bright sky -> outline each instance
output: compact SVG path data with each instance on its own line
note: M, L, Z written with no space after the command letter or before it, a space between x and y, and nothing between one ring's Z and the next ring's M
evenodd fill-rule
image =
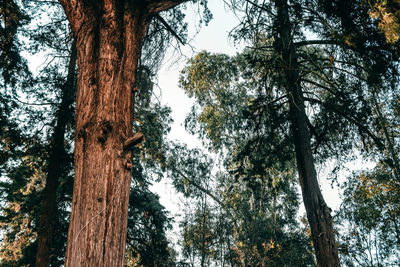
M178 86L179 72L184 68L187 59L184 57L190 58L200 51L205 50L215 53L223 53L233 55L239 52L228 39L229 31L237 25L238 21L230 14L225 10L223 1L209 1L209 7L214 17L207 27L203 26L195 38L190 44L194 50L187 46L183 49L184 55L179 61L173 64L174 60L167 56L166 61L159 73L158 80L158 84L162 90L162 103L171 107L173 111L172 116L175 122L170 135L170 139L178 139L191 145L195 142L197 146L201 144L195 141L192 136L188 135L185 131L182 125L186 116L190 111L192 100L187 97L183 91ZM196 25L196 20L199 17L194 15L187 18L189 25L189 30L194 31L193 25ZM189 32L189 39L193 36Z

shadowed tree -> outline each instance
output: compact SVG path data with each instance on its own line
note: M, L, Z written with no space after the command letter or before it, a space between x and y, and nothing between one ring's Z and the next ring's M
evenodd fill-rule
M162 49L169 40L171 40L171 36L176 35L176 36L180 35L181 37L182 33L177 27L182 24L182 14L179 10L178 12L172 11L165 14L165 19L156 13L159 11L167 9L168 7L172 7L176 5L181 2L176 1L176 3L167 1L166 3L159 3L160 5L156 4L149 8L153 11L143 9L143 5L153 4L149 2L142 5L138 2L139 3L132 3L134 2L126 3L121 6L117 3L118 8L118 19L121 20L116 22L120 27L121 32L121 36L125 36L129 35L126 39L123 38L119 40L122 47L125 43L129 46L128 49L129 50L125 55L123 60L130 61L132 54L133 56L133 61L136 69L138 58L133 55L133 54L140 55L140 51L142 43L152 43L157 45L153 45L153 50L149 49L145 49L145 54L153 56L156 58L148 58L142 59L142 63L158 63L161 61L161 57L164 52ZM38 265L47 266L49 262L49 256L52 255L54 256L54 250L51 245L50 238L51 236L61 240L59 235L52 233L52 227L47 227L53 224L54 226L54 221L55 217L63 217L63 219L67 218L68 213L62 215L56 214L56 212L52 209L58 205L57 201L53 201L57 193L57 178L56 176L60 174L60 168L62 161L63 155L62 148L65 144L64 145L65 140L63 140L63 133L65 125L65 120L64 116L68 117L69 116L68 120L72 118L70 115L70 109L67 107L70 106L72 100L70 92L68 92L68 89L75 78L72 78L73 74L72 75L75 64L71 59L70 69L70 73L67 83L62 86L66 88L62 91L67 93L66 100L62 100L60 106L54 108L61 108L57 111L59 112L55 111L55 115L59 115L57 119L46 117L46 120L51 120L51 124L54 125L54 131L53 136L50 132L49 136L52 140L47 148L50 150L49 154L38 154L36 159L36 155L32 156L32 158L27 158L24 160L22 165L28 165L30 160L34 159L40 162L43 163L42 159L49 157L47 166L46 164L38 166L34 170L40 170L40 178L37 174L32 181L35 180L35 183L42 180L44 177L41 176L43 171L47 172L47 179L46 188L44 192L44 197L43 206L46 207L43 211L43 215L41 221L43 222L41 227L39 227L39 240L38 261ZM6 4L0 6L4 9L0 10L6 15L4 17L5 23L0 25L2 28L5 24L7 27L1 29L3 33L5 31L12 33L8 36L4 35L5 38L0 40L4 42L4 46L1 47L6 50L14 53L2 53L1 55L5 62L17 63L8 68L2 68L2 74L6 77L8 82L12 78L10 74L15 74L12 68L16 69L17 66L19 71L21 68L18 62L9 60L10 58L14 58L19 55L13 52L17 51L15 43L16 38L15 35L16 31L14 28L19 25L19 20L22 20L19 10L17 5L10 1L6 1ZM29 246L30 249L33 248L29 253L35 250L36 248L35 242L37 227L39 223L36 217L39 212L37 209L32 209L32 212L25 213L21 211L20 213L22 220L25 216L29 218L27 228L31 234L29 237L30 242L26 242L25 246ZM133 66L126 62L125 61L126 65L117 64L121 71L119 83L121 80L129 80L131 83L135 79L136 71L130 72ZM132 104L128 109L123 109L119 115L125 112L128 117L133 118L133 111L134 107L133 102L133 92L135 88L131 87L129 92L123 96L117 104L122 104L119 102L127 101ZM24 194L30 194L25 198L22 198L22 203L26 199L28 202L31 197L36 201L41 196L40 192L43 184L40 183L37 188L34 189L38 191L27 190ZM21 186L22 189L25 185L29 187L28 181L29 183L29 177L30 173L27 173L26 177L24 175L20 177L18 175L22 173L20 172L14 175L13 178L27 178L24 184L24 180L20 180L17 186ZM2 135L7 143L5 143L6 150L8 154L12 150L14 146L18 145L18 142L12 141L14 142L10 143L10 139L6 138L6 135ZM4 191L1 193L9 194L13 194L12 191L17 188L12 183L4 183ZM122 11L121 15L119 12L125 8L127 8L125 15L131 12L135 13L134 19L133 21L129 21L124 15ZM123 163L124 167L120 171L124 172L129 171L129 178L130 174L129 168L130 164L129 160L124 160ZM55 27L59 27L61 31L67 27L62 27L64 22L63 17L60 17ZM47 42L42 39L47 37L39 34L33 38L37 41ZM36 116L38 117L34 119L39 119L40 117L44 117L47 115L42 114L38 111L31 117ZM51 73L46 77L44 78L42 82L51 82ZM41 136L42 132L37 135L43 138L43 149L45 149L44 140L48 136ZM35 46L33 46L32 50L33 54L38 48L37 47L41 48L40 44ZM24 251L23 255L30 258L29 263L33 258L32 254L27 255ZM7 219L12 218L15 214L7 214ZM29 85L33 88L26 87L31 91L29 92L34 92L33 85ZM51 28L52 26L49 27L49 23L45 25L41 25L45 28ZM131 147L130 147L122 153L128 154ZM98 43L94 44L94 48L96 51L98 47L99 49ZM150 23L154 17L158 19L150 25ZM16 103L13 101L9 101L8 106ZM15 236L10 238L10 242L15 241ZM16 229L21 225L16 222L15 229ZM14 10L19 12L7 13L10 10ZM165 27L170 32L165 35ZM133 120L126 123L131 125L132 128ZM140 14L144 16L140 19L138 18L140 17L135 15ZM129 179L123 181L123 183L127 183L127 181L130 181L130 177ZM109 87L110 91L113 91L114 87ZM27 204L25 209L28 209L29 204ZM42 2L36 5L44 5ZM122 75L124 71L123 70L128 71L123 75ZM40 98L39 94L34 98ZM130 98L124 98L129 94ZM114 217L119 219L122 217L118 216ZM169 25L166 21L174 24ZM5 129L6 130L10 128L8 125ZM13 200L17 200L11 197L10 201ZM31 11L35 12L33 6ZM125 31L127 28L127 35L125 35ZM118 159L121 161L121 157L119 155ZM94 8L97 8L99 6L94 5ZM176 32L171 35L170 33L174 31ZM126 24L121 22L126 20ZM86 58L82 60L86 63ZM46 93L41 92L42 96ZM58 5L53 2L52 5ZM140 28L141 28L142 30L135 31ZM143 33L137 35L137 32ZM45 233L45 236L42 236L42 233ZM59 260L59 254L56 259ZM151 44L147 46L151 48ZM102 60L100 58L100 66ZM126 74L128 76L121 77ZM139 98L143 95L139 94ZM65 112L67 108L69 112ZM47 122L43 122L45 126ZM123 248L125 245L125 239L124 242ZM104 21L98 23L102 24ZM106 29L108 25L104 26ZM144 38L146 33L148 35ZM10 205L15 205L12 203L10 203ZM5 227L9 230L11 228ZM183 26L182 29L186 29ZM113 45L117 45L114 42ZM10 46L11 43L14 46ZM13 49L7 49L11 47ZM139 86L135 86L144 89ZM7 96L5 94L1 96ZM16 131L10 131L11 133ZM100 138L96 140L102 140ZM122 142L122 139L118 139ZM44 152L41 149L40 152ZM61 198L65 198L62 195ZM61 249L56 251L62 251ZM119 61L118 57L116 60ZM22 166L22 168L25 167L27 166ZM11 190L9 193L8 189ZM94 19L98 19L93 17L92 17ZM50 46L52 48L56 48L51 46ZM35 129L31 131L38 130ZM147 138L150 140L152 138ZM112 206L110 202L108 203ZM144 28L140 27L145 26ZM98 201L98 198L95 199ZM32 204L32 201L29 202ZM155 8L154 10L151 8ZM140 23L136 22L140 21ZM121 25L118 23L122 23ZM3 34L1 37L3 38ZM97 77L97 73L95 76ZM117 198L117 202L119 201ZM64 205L65 203L61 204ZM137 14L135 12L137 11ZM3 102L6 103L6 101ZM40 128L40 126L37 127Z
M57 195L60 181L59 177L65 172L65 164L68 160L65 145L65 137L67 125L70 124L73 119L72 115L75 91L75 83L76 77L75 73L76 65L76 54L75 41L71 45L71 52L69 61L67 77L62 89L61 103L56 113L56 123L51 138L51 142L47 170L46 184L43 193L42 208L40 218L40 223L38 231L38 241L36 257L36 267L49 266L54 249L52 245L55 234L54 229L58 220L57 209Z
M30 74L25 60L20 55L20 42L18 38L19 29L29 22L29 18L19 7L13 0L4 0L0 5L0 150L0 175L4 175L4 168L7 161L16 151L23 141L23 132L17 127L17 123L13 119L15 115L15 110L19 109L19 104L15 100L17 93L16 87L20 87L26 79L30 79Z

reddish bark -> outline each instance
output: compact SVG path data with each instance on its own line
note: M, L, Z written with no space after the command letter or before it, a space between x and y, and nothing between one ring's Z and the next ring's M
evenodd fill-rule
M59 0L64 8L77 42L79 76L77 92L75 148L75 178L71 218L69 230L65 266L123 266L126 240L127 220L132 158L131 152L124 149L123 143L133 136L132 128L134 104L134 92L137 66L143 40L152 17L159 12L175 6L183 1L115 1Z

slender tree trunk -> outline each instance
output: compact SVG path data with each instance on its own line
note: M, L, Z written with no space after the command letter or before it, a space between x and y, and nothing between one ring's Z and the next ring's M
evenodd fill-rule
M206 239L205 241L206 235L206 213L207 205L206 198L206 194L203 193L202 202L202 241L201 260L201 267L205 267L206 249Z
M382 113L379 101L379 97L377 91L377 90L374 86L372 89L372 100L374 104L377 118L378 118L378 122L382 128L385 141L389 154L388 156L392 159L393 163L390 167L393 169L394 173L395 179L399 181L400 179L400 162L398 156L395 151L393 140L393 134L389 132L388 126L388 122L386 118Z
M184 1L120 1L108 0L98 1L76 0L60 0L69 21L77 43L79 73L76 99L75 172L73 199L65 263L66 267L93 266L123 266L125 250L130 183L131 179L132 155L127 146L127 142L133 136L132 132L136 70L143 40L152 17L159 12L175 6Z
M55 236L55 229L57 218L57 191L59 184L59 178L63 171L63 167L65 163L65 149L64 145L66 124L70 121L72 111L71 108L74 100L75 84L76 48L74 41L71 47L71 53L69 61L67 77L66 81L62 89L62 97L60 106L56 114L56 125L51 138L51 150L48 161L48 169L46 182L42 204L38 234L38 246L36 256L36 267L46 267L50 265L51 257L53 253L52 243Z
M299 77L296 54L291 35L292 28L290 20L287 0L275 0L275 4L277 9L277 27L280 38L282 51L282 57L285 65L286 87L289 96L290 110L290 117L298 171L303 198L308 220L310 225L313 243L318 266L323 267L331 267L340 266L337 247L330 211L325 202L319 187L311 146L310 135L301 86L299 82Z

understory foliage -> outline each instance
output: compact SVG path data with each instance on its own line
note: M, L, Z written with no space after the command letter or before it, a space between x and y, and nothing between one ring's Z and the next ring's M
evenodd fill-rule
M344 190L343 195L343 201L337 219L342 229L339 235L341 239L341 247L343 262L348 266L394 266L400 264L400 254L398 249L400 244L399 219L400 208L399 203L399 181L391 178L389 170L380 164L374 170L355 174L348 179L343 185Z

